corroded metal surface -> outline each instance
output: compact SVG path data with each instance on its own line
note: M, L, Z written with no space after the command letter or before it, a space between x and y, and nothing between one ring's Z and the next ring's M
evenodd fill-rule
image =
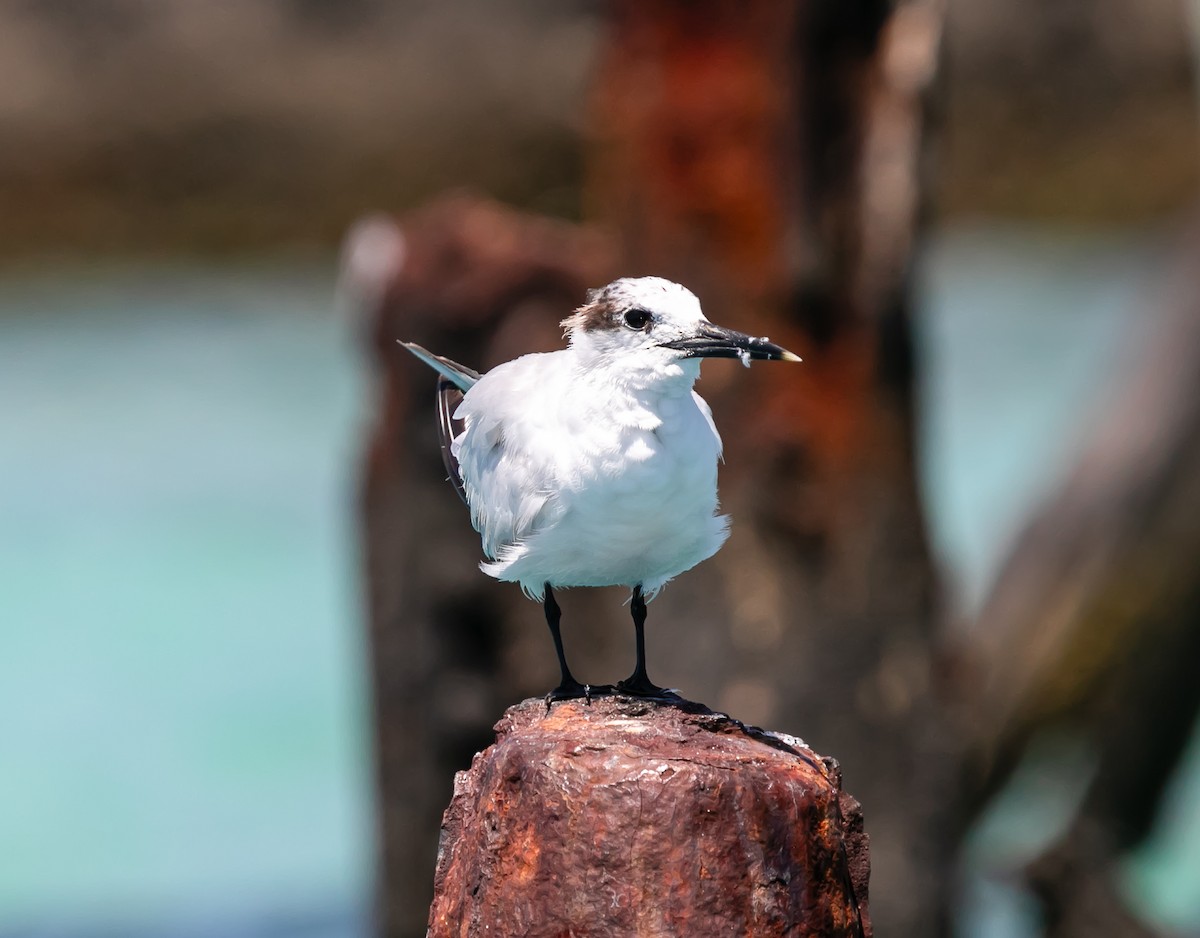
M454 797L444 816L429 936L521 935L526 936L870 936L866 905L867 844L857 803L842 792L836 763L818 756L795 738L762 732L698 705L599 698L590 705L575 701L557 704L548 712L539 699L511 707L497 726L497 741L456 777Z

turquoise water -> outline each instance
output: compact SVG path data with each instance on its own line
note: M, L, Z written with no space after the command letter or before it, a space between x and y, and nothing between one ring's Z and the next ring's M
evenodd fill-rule
M347 935L359 927L370 873L370 803L350 505L361 389L355 355L329 312L332 269L326 260L314 268L61 270L0 281L0 697L0 926L74 927L235 918L302 921Z
M0 935L298 935L346 938L368 934L372 812L353 514L354 477L365 390L358 355L332 309L333 261L254 266L55 267L0 276ZM1144 236L1074 236L992 228L949 232L934 242L922 267L922 466L934 539L963 609L974 608L1020 520L1061 474L1127 340L1155 265L1157 242ZM1146 903L1166 901L1173 922L1200 922L1200 910L1170 888L1200 869L1200 750L1198 746L1158 839L1129 869L1129 888ZM983 891L975 933L1015 938L1025 933L1019 901Z
M919 397L922 433L920 455L926 508L941 561L948 568L961 611L975 612L1023 519L1060 481L1081 438L1096 419L1124 355L1139 339L1139 319L1154 312L1149 303L1164 246L1162 238L1140 233L1107 234L990 226L957 228L932 241L918 275L921 312L918 327L923 369Z

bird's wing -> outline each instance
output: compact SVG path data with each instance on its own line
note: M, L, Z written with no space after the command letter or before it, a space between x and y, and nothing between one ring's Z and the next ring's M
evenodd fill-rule
M469 505L462 478L460 465L454 451L454 442L464 429L462 421L456 421L454 415L457 408L463 399L463 392L446 377L439 374L435 398L441 455L448 479L463 502Z
M400 344L413 354L455 385L464 393L480 380L481 376L478 372L444 357L430 352L417 344L401 340Z
M450 482L466 504L467 499L461 476L460 466L454 452L453 442L463 429L462 423L455 420L454 414L465 393L480 380L480 374L472 369L430 352L417 344L401 341L402 345L419 359L438 372L435 402L442 458Z
M556 480L562 453L561 434L553 433L553 402L546 380L547 355L526 356L496 368L471 389L453 416L466 427L454 441L453 454L460 466L466 500L471 509L473 526L480 532L484 553L491 558L508 558L521 543L562 513ZM529 366L538 359L543 368Z

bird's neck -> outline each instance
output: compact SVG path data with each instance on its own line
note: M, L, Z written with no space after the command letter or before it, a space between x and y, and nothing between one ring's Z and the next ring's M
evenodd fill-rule
M639 398L649 396L668 396L688 394L699 377L701 364L699 359L681 359L665 361L658 355L649 355L642 357L635 355L626 355L616 361L599 356L594 359L583 356L580 360L580 370L587 380Z

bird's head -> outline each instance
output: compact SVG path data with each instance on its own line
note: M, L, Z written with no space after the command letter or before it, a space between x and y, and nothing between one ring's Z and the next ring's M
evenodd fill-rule
M704 316L696 295L679 284L657 277L620 279L589 293L587 302L562 323L574 348L601 361L620 362L629 368L690 374L694 379L702 358L737 358L748 367L751 360L801 361L798 356L762 337L755 337L713 324Z

